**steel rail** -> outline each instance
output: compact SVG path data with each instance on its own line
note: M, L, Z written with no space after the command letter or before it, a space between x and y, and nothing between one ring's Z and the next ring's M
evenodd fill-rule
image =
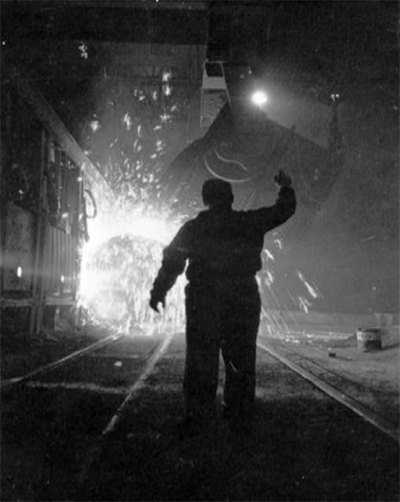
M151 374L160 358L165 354L175 334L171 332L164 339L150 357L140 375L132 385L127 395L102 432L93 446L89 449L85 458L81 469L77 476L78 487L82 488L93 465L96 459L100 454L103 448L104 442L117 428L124 414L127 407L136 396L137 392L142 389L147 379Z
M72 353L58 360L38 368L24 375L0 381L0 391L25 382L42 373L46 372L71 360L79 357L85 354L99 349L107 345L115 342L126 335L123 333L117 333L79 350Z
M322 391L358 415L395 441L400 443L399 431L393 423L350 396L319 378L317 377L271 347L257 341L257 346L288 367Z

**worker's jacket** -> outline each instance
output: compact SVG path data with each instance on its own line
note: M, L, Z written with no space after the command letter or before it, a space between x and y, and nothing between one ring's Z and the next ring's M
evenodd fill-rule
M174 284L178 276L184 271L188 261L186 276L190 284L204 284L233 279L254 277L257 272L262 267L261 256L265 233L284 223L294 214L296 207L296 200L294 190L284 186L279 192L277 200L273 206L247 211L235 211L229 207L217 210L207 210L202 212L195 218L184 224L170 244L164 249L162 264L153 286L153 293L159 297L164 297L166 293Z

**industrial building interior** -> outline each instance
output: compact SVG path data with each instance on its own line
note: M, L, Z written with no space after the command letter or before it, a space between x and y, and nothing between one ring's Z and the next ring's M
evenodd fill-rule
M280 169L291 175L298 203L295 216L266 236L262 255L263 269L256 275L262 299L262 332L276 350L293 350L346 380L340 388L391 421L390 435L398 437L399 407L399 5L389 0L346 2L265 0L234 1L158 0L1 0L1 14L1 369L4 388L30 380L29 375L117 332L129 335L167 331L184 332L184 276L173 288L162 320L149 310L148 295L161 260L163 247L173 238L180 225L204 209L200 191L205 180L215 178L230 182L234 193L234 210L247 211L274 204L277 192L274 177ZM57 500L58 492L14 490L6 462L12 457L5 437L7 456L3 461L2 485L11 500ZM159 493L138 489L134 501L162 497ZM296 492L281 495L276 485L266 500L285 500ZM199 491L199 497L215 500L226 493ZM367 351L369 336L377 335L375 350ZM304 501L312 494L307 487L299 496ZM344 500L347 492L338 490L336 500ZM236 499L247 500L250 492L243 491ZM372 500L389 500L378 494ZM187 490L177 497L191 497Z

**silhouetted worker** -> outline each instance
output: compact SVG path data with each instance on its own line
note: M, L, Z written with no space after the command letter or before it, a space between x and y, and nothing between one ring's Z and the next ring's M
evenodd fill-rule
M274 178L280 190L274 206L247 211L236 211L231 208L234 198L230 183L219 179L210 179L205 182L202 189L203 200L208 209L183 225L171 243L164 249L162 264L151 290L150 307L158 312L159 302L165 307L165 295L188 264L186 274L188 281L185 291L186 297L186 357L183 387L184 393L185 415L181 431L184 436L196 435L215 416L215 400L218 383L219 353L221 349L225 367L223 417L228 419L232 429L239 432L250 427L254 411L255 391L256 342L259 325L261 306L259 291L255 276L262 266L261 256L264 240L264 234L287 221L295 212L296 200L291 178L281 170Z

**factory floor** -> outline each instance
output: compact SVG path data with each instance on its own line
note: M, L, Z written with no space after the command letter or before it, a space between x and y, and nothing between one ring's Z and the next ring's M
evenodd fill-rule
M111 346L49 373L39 375L32 382L6 390L2 396L2 495L5 500L358 500L398 500L398 442L386 436L340 404L329 398L260 348L257 361L257 407L255 427L251 437L235 437L221 420L200 437L181 441L177 440L176 423L183 413L181 380L183 375L185 340L182 332L175 334L155 369L147 365L168 337L162 332L149 336L137 330ZM360 401L395 424L399 423L398 332L392 327L384 334L382 349L369 352L362 350L351 330L319 324L289 326L285 333L272 332L268 324L261 323L259 342L293 358L307 368L312 364L342 392ZM104 327L87 325L78 329L60 325L28 340L21 335L2 337L2 380L23 375L109 336L111 332ZM132 399L126 400L126 392L131 388L137 389ZM117 423L117 430L106 434Z
M269 344L277 350L288 350L311 360L329 371L342 377L339 384L341 390L395 422L399 423L399 398L400 370L399 361L400 333L399 326L389 326L382 330L381 350L366 350L364 346L357 341L355 332L347 326L317 325L313 323L308 326L303 323L301 327L287 325L287 333L271 332L265 324L261 322L260 337L268 340ZM52 330L46 330L35 336L27 337L21 334L1 336L1 380L22 376L40 367L66 356L110 335L109 329L105 326L88 324L75 329L66 323L62 323ZM135 335L135 329L129 335Z
M381 340L382 346L381 350L369 350L356 339L356 334L338 337L328 335L324 337L303 336L292 336L284 339L280 337L272 338L270 343L279 350L279 347L284 347L311 360L333 374L341 377L337 385L341 391L361 402L378 413L399 425L399 381L399 327L395 326L384 331Z

